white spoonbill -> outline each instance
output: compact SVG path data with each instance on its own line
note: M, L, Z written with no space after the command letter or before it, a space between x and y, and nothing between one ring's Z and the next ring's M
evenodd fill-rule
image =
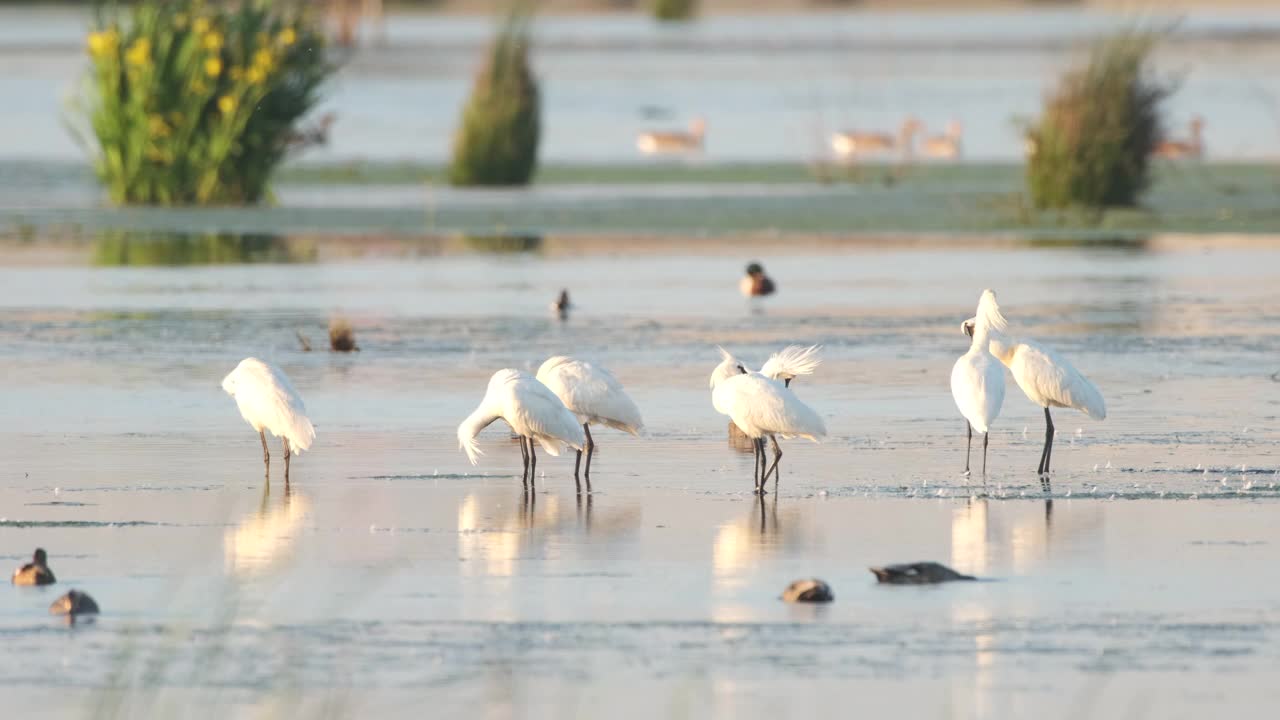
M586 465L584 475L590 492L590 467L595 444L589 429L591 423L602 424L637 436L643 429L643 422L639 409L613 375L605 368L566 356L554 356L544 362L537 373L537 379L550 389L577 418L582 427L585 437ZM583 453L581 448L576 454L574 478L577 485Z
M269 479L269 455L265 432L270 431L274 436L282 439L284 454L286 483L289 478L291 453L300 454L311 447L316 435L313 425L307 416L304 402L285 373L275 366L250 356L241 361L236 368L222 380L221 387L235 399L242 416L260 435L262 441L264 465Z
M995 309L995 293L986 289L981 297L976 318L972 322L970 350L956 361L951 377L951 389L957 406L967 421L968 441L964 474L969 475L973 429L983 434L983 475L985 479L990 425L999 416L1005 393L1004 369L989 350L991 333L1004 327L1004 320Z
M1074 408L1099 421L1106 418L1105 402L1097 387L1078 371L1064 358L1051 349L1031 340L1016 338L1007 333L1007 324L992 293L987 313L999 322L990 329L990 350L1011 372L1017 384L1031 401L1044 409L1046 424L1046 436L1038 471L1044 490L1049 488L1051 453L1055 430L1050 413L1050 407ZM972 318L963 325L966 333L974 332L976 318Z
M476 437L486 427L498 419L504 419L520 438L524 466L522 482L528 489L533 487L536 466L535 441L553 456L559 456L561 442L580 450L585 442L584 433L575 416L554 393L532 375L513 369L503 369L495 373L490 380L485 395L477 409L459 425L457 433L460 445L474 466L481 452Z
M795 345L791 345L776 353L772 354L760 369L760 374L774 380L781 380L788 389L790 382L798 376L812 374L821 362L818 354L822 347L817 345L807 347ZM724 378L749 370L745 364L722 348L718 348L722 356L722 361L713 373L715 377ZM778 461L782 454L776 438L772 438L775 460L771 471L779 474ZM739 427L731 421L729 426L731 435L740 431ZM764 481L768 479L767 474Z
M776 468L782 454L776 436L780 435L784 438L803 437L818 443L826 434L825 426L819 415L804 403L783 383L757 372L748 371L742 364L730 365L733 357L721 349L724 360L713 372L710 379L713 405L718 412L728 416L739 429L752 441L756 461L753 476L756 494L765 494L764 481ZM773 442L775 453L773 466L768 468L764 448L764 438L767 434ZM775 492L780 478L780 473L775 479Z

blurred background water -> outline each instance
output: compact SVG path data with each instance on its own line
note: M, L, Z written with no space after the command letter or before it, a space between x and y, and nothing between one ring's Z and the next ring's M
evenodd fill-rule
M825 152L828 133L847 128L893 132L911 114L937 134L953 119L964 123L965 158L978 161L1020 161L1024 146L1014 118L1033 116L1058 73L1098 33L1130 25L1138 18L1156 28L1177 23L1178 32L1156 55L1159 71L1181 81L1169 107L1170 125L1181 134L1194 114L1206 118L1205 143L1213 159L1259 159L1280 157L1280 7L1257 6L1129 13L1079 7L911 11L872 10L794 14L709 15L687 25L662 25L641 14L544 17L536 21L534 66L545 81L544 160L550 163L632 163L642 161L633 144L638 130L685 125L698 116L708 124L704 162L807 161ZM393 160L444 162L465 95L495 21L487 17L394 12L386 18L386 42L363 44L344 66L319 111L338 115L329 145L307 156L308 161ZM0 96L7 100L0 122L0 159L79 160L83 155L60 122L86 68L83 40L88 18L79 8L0 8Z

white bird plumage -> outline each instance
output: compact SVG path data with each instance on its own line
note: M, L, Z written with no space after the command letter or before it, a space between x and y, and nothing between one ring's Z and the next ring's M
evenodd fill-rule
M459 425L457 432L460 448L464 450L473 465L478 464L478 458L482 453L476 438L483 429L498 419L503 419L520 438L524 465L523 482L531 482L536 468L536 456L533 445L534 440L553 456L559 456L562 443L581 450L585 442L584 433L575 416L554 393L534 376L514 369L503 369L495 373L489 381L485 395L477 409Z
M1009 370L1027 398L1045 411L1046 427L1046 438L1038 471L1041 480L1048 488L1049 468L1055 431L1050 413L1052 407L1077 409L1096 421L1105 419L1107 413L1104 399L1096 386L1063 357L1053 350L1032 340L1012 336L993 293L988 304L979 306L979 316L966 321L964 325L966 332L983 314L994 322L990 335L990 352Z
M553 356L544 362L538 370L537 379L553 392L576 417L584 433L587 458L585 476L590 491L590 466L595 444L589 430L589 424L601 424L638 436L643 430L643 421L639 409L610 371L603 367L567 356ZM577 482L583 450L577 452L574 475Z
M811 373L817 362L816 348L790 348L774 355L767 364L774 377L751 371L721 347L722 361L711 374L710 383L713 408L731 419L736 427L752 440L756 458L755 491L763 495L765 479L775 470L782 454L775 436L779 435L786 439L800 437L818 442L827 435L825 425L820 416L793 393L785 383L797 375ZM765 435L772 439L775 452L773 466L766 469L763 444Z
M989 350L991 333L1004 326L1003 318L993 316L983 310L988 301L994 304L994 291L986 290L981 296L978 313L975 318L970 349L955 362L951 377L951 390L957 406L968 422L968 445L966 453L965 475L970 472L969 465L973 430L983 433L983 475L986 476L986 460L990 426L999 415L1005 394L1004 369Z
M307 416L304 402L285 373L276 366L252 357L243 360L222 380L221 387L234 398L242 416L260 435L263 444L264 460L269 476L269 455L264 431L270 431L273 436L282 438L285 456L285 476L288 480L291 453L300 453L311 448L316 436L315 429Z

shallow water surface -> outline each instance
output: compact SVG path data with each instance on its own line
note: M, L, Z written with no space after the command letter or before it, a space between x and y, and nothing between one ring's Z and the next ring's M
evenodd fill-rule
M812 715L838 702L911 717L1125 717L1255 713L1274 704L1280 588L1275 576L1277 460L1280 251L1271 241L1161 242L1125 248L1012 249L971 244L916 250L787 240L774 247L723 240L649 246L584 240L549 243L536 252L346 257L329 250L302 264L95 268L92 254L50 265L0 256L0 458L0 554L15 566L38 545L49 551L58 586L0 592L0 672L11 707L39 715L163 716L201 705L222 716L417 715L427 688L439 714L508 717L766 717ZM480 436L485 454L474 469L456 448L455 425L475 406L493 369L535 366L560 351L594 357L613 369L646 413L643 439L599 429L592 495L574 493L570 458L540 456L536 495L522 496L518 450L499 423ZM1044 496L1034 475L1043 417L1012 385L991 441L989 478L962 478L964 431L946 386L952 362L968 347L959 327L986 285L997 287L1013 327L1058 348L1103 389L1110 415L1103 423L1058 410L1052 494ZM721 343L754 364L787 342L823 343L824 365L793 386L827 421L828 442L786 441L781 486L761 503L749 494L751 458L725 441L726 422L710 408L706 382ZM275 445L271 483L264 483L258 442L217 382L249 353L280 363L303 394L319 433L315 448L296 459L288 488ZM924 559L941 561L984 580L929 588L878 588L866 566ZM45 614L48 603L71 586L91 591L105 612L96 622L67 628ZM749 307L735 293L736 276L748 259L761 259L781 289L768 303ZM349 317L363 351L346 356L300 350L295 332L320 345L330 316ZM788 581L811 575L829 581L838 599L828 607L792 607L777 600ZM550 319L546 304L566 286L578 307L567 324Z

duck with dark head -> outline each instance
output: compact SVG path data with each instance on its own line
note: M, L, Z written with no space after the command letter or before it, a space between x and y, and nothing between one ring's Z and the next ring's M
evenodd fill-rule
M761 264L757 262L751 262L746 269L746 275L741 278L739 286L740 292L748 298L772 295L776 290L776 286L773 280L765 273Z
M38 586L54 584L57 580L47 564L47 556L45 550L38 547L34 552L32 561L23 565L13 573L11 581L13 585L28 586Z

